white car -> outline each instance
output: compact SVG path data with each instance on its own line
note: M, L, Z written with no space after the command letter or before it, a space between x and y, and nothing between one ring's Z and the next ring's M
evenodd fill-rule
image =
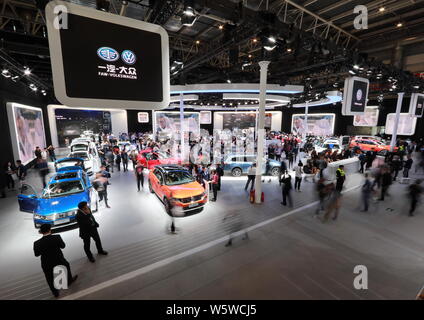
M72 152L67 156L70 158L80 158L84 160L84 166L88 175L91 176L95 173L100 171L101 163L101 162L98 156L97 157L92 154L88 151L74 151L76 152Z
M316 152L319 153L323 152L329 149L333 150L332 151L332 152L337 151L337 153L340 153L342 150L342 146L341 148L339 140L325 140L323 143L319 144L316 146L315 147Z

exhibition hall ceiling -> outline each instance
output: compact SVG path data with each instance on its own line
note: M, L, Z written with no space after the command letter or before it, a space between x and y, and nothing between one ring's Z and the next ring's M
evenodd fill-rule
M271 60L268 83L303 85L322 92L342 88L344 78L353 72L357 75L371 78L371 95L388 91L393 85L387 82L390 78L399 79L400 87L404 81L412 88L423 90L422 85L413 74L406 77L398 70L407 68L414 73L424 71L423 63L416 63L424 51L424 0L362 0L222 0L206 1L132 0L128 1L114 0L72 0L71 2L140 20L162 25L168 32L170 39L170 69L172 85L202 83L236 83L247 82L254 83L259 81L258 61L264 59ZM3 70L8 70L2 75L18 81L28 81L51 93L52 87L50 59L43 8L48 0L2 0L0 7L0 28L2 44L0 51L0 58ZM354 22L363 11L354 13L357 5L365 5L367 12L367 28L360 29ZM24 76L15 72L26 68L31 72Z

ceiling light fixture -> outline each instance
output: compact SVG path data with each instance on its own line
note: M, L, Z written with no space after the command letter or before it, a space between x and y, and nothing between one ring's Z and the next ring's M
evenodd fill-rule
M29 68L25 68L24 71L24 75L30 75L31 74L31 70Z

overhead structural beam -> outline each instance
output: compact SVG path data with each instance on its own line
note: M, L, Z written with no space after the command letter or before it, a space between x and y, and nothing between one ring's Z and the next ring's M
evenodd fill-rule
M349 0L341 0L343 1L339 1L316 12L317 15L320 15L325 13L329 11L331 11L340 7L353 1Z
M313 17L318 20L322 23L320 26L326 25L328 28L332 28L342 33L346 36L350 38L354 39L358 41L360 40L359 38L350 33L336 25L331 21L329 21L305 8L291 0L284 0L284 2L296 8L302 12L307 14ZM307 30L306 31L314 30L313 29L315 28L311 28Z

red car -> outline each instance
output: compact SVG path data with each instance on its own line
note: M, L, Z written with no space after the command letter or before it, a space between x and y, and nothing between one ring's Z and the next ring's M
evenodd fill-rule
M163 164L181 164L181 159L172 157L167 153L160 151L155 152L151 149L146 149L141 151L140 151L137 159L139 163L150 170L151 169L158 165Z
M390 151L390 145L387 145L380 142L376 140L370 139L352 139L350 143L350 148L357 147L361 150L366 152L367 151L374 151L378 153L381 152L386 152ZM393 151L397 151L397 147L395 147Z

